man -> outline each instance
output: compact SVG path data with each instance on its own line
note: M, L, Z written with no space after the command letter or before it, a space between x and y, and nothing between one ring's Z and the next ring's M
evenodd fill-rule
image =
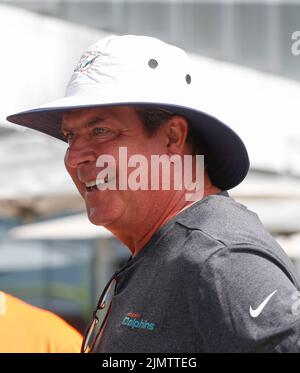
M186 55L182 50L153 38L129 35L117 37L109 37L91 46L82 57L75 69L64 98L40 108L7 117L12 122L35 129L69 142L64 163L85 202L90 221L97 225L103 225L128 247L133 255L126 265L113 276L116 283L109 309L98 333L90 340L98 320L97 311L105 307L105 299L114 282L110 281L100 299L86 340L93 352L281 352L300 350L299 334L300 326L297 303L299 283L295 271L285 253L266 231L256 215L230 197L227 191L240 183L248 173L249 163L247 152L241 139L228 127L215 118L201 111L201 86L193 87L194 76ZM177 162L187 156L193 156L191 171L193 182L197 177L197 154L204 154L203 186L197 190L193 198L187 198L189 183L179 188L163 188L163 182L159 181L159 188L123 188L128 170L124 170L123 157L118 156L125 148L127 157L144 156L142 171L150 163L153 155L165 156L172 161L170 168L174 171ZM161 169L158 176L166 176ZM88 350L86 342L82 350Z
M82 336L72 327L59 317L51 312L32 306L9 294L0 291L0 353L75 353L80 352L80 347L82 340Z

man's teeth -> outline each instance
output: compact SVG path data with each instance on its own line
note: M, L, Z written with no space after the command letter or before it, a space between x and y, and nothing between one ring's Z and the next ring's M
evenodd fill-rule
M91 187L94 187L96 184L96 182L94 181L89 181L91 182L87 182L86 181L85 186L89 188Z
M99 180L98 178L98 180L87 182L86 181L85 185L87 188L91 188L96 186L99 185L103 185L109 181L106 179L101 179Z

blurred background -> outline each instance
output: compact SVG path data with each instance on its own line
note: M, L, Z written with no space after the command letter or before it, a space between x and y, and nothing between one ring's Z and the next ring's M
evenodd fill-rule
M1 0L0 5L0 250L0 289L16 296L30 303L54 311L82 332L107 278L129 257L129 251L104 229L91 225L86 217L83 203L64 168L63 159L66 145L47 136L9 124L5 119L7 115L61 97L77 61L88 46L108 34L128 33L155 36L184 48L192 57L199 81L199 100L204 108L227 123L239 133L249 150L251 169L244 183L229 192L234 198L256 212L271 234L276 238L295 264L300 275L300 133L299 112L300 90L300 1L171 1L65 1L25 1Z

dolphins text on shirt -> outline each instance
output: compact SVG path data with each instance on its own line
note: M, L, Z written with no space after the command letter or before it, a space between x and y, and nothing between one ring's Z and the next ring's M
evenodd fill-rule
M141 315L140 314L132 313L128 313L124 318L122 321L121 325L127 326L128 327L132 329L144 329L152 331L155 329L156 324L147 320L143 320Z

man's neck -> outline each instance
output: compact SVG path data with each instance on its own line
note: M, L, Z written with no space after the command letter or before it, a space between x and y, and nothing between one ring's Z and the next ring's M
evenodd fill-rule
M157 210L155 215L152 210L151 214L144 214L142 219L136 219L134 227L124 227L117 229L113 227L107 227L116 237L128 247L132 254L132 256L136 256L152 238L156 232L160 230L165 224L171 220L178 214L200 200L209 195L216 194L222 190L210 184L204 188L204 192L198 199L191 201L186 201L185 194L175 194L171 199L164 203L160 203L157 208L153 207L153 210ZM148 225L144 225L146 221Z

